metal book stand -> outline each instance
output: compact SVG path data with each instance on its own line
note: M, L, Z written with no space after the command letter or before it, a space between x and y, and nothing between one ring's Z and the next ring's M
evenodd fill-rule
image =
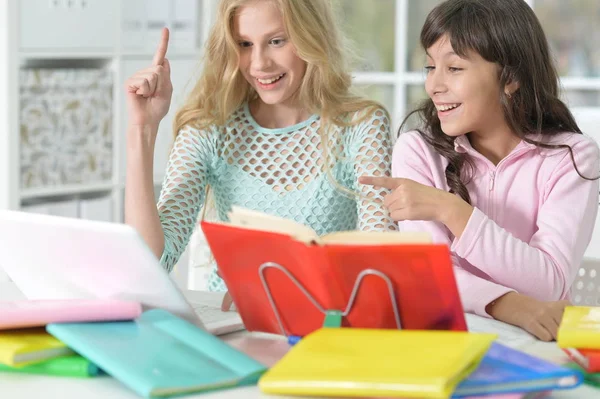
M276 269L284 273L287 278L296 286L313 305L317 309L326 317L333 311L344 317L348 316L354 304L361 285L365 277L371 275L382 279L386 283L390 300L392 305L395 321L398 329L401 329L400 315L392 282L387 275L377 270L371 269L365 269L359 274L355 282L349 299L345 309L341 312L337 309L324 309L308 291L286 268L279 264L272 262L268 262L261 265L258 272L264 289L276 318L282 334L287 336L281 317L279 310L275 303L270 289L265 278L265 270L270 269Z

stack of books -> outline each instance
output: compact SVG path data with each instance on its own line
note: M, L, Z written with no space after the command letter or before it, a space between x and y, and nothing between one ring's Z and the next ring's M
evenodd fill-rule
M572 306L565 308L564 315L559 328L557 340L558 344L573 362L568 366L580 371L584 374L585 382L594 386L600 387L600 307Z
M263 375L259 382L260 389L267 394L345 397L451 398L543 398L556 389L571 389L581 384L583 377L579 371L559 366L495 342L496 335L491 334L450 331L415 331L339 328L323 328L302 339L272 368Z
M142 311L139 304L90 303L83 309L84 302L28 302L0 304L0 362L6 371L67 375L94 376L105 372L143 397L162 397L255 384L266 394L339 397L458 398L541 398L553 390L574 388L583 382L580 370L559 366L500 344L495 334L468 332L455 280L449 247L431 243L430 237L420 234L349 232L320 237L311 229L293 222L243 209L233 209L229 223L213 223L202 221L201 226L247 330L279 334L290 338L290 350L270 369L209 333L162 309ZM565 340L569 316L568 312L559 337ZM579 344L568 347L590 348ZM103 307L114 312L101 312Z
M24 373L76 377L95 377L102 374L108 374L144 397L158 397L205 391L255 383L266 369L263 365L210 334L164 310L156 309L143 312L140 304L134 301L98 300L75 300L0 302L0 372Z
M0 302L0 371L78 377L90 377L98 375L99 371L98 367L87 359L78 355L64 343L46 332L45 325L56 322L91 322L115 320L130 320L140 315L142 310L139 303L119 300L24 300L22 301Z

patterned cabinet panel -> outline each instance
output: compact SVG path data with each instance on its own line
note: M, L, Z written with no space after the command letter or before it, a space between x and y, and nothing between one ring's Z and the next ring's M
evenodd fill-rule
M112 150L113 146L112 123L112 77L110 71L102 69L23 69L20 73L21 102L20 107L20 131L21 189L78 184L112 181Z

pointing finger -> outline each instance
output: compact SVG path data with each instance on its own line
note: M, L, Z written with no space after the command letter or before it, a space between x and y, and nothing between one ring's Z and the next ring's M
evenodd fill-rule
M169 59L165 58L162 65L163 65L164 69L167 73L168 74L170 74L171 70Z
M169 32L168 28L163 28L161 34L161 38L153 59L153 65L157 66L159 65L163 65L167 51L168 47L169 36Z
M404 179L400 178L385 177L367 176L360 176L359 179L359 183L379 187L390 189L394 189L401 185Z

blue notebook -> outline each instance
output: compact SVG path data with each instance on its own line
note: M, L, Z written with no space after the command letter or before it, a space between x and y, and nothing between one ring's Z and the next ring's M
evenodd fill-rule
M163 310L155 309L143 313L137 320L118 322L52 324L47 325L47 331L65 343L71 348L97 365L103 370L144 397L157 397L212 390L257 383L260 376L266 371L266 367L207 332Z
M466 379L457 386L452 398L460 398L473 395L542 391L573 388L582 383L583 377L581 373L546 361L495 342L490 348L477 369Z

